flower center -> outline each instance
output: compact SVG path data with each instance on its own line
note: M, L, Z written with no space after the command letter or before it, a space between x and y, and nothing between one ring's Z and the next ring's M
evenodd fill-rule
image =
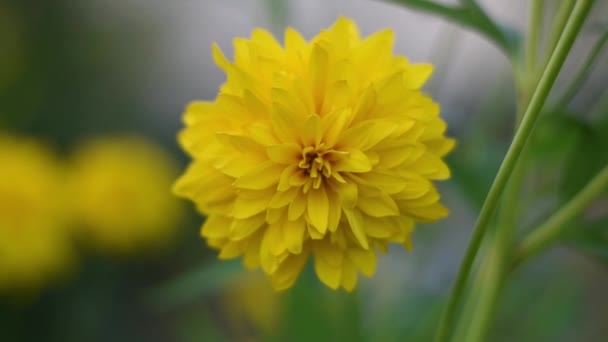
M319 189L324 178L329 178L332 174L331 164L326 155L328 151L324 146L324 144L321 144L317 147L309 146L302 149L302 158L299 163L298 167L305 170L306 174L310 177L309 181L305 184L305 192L307 192L310 188Z

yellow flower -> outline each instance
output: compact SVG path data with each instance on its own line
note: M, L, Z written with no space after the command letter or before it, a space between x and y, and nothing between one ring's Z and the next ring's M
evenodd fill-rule
M0 292L23 290L27 292L45 285L61 274L71 265L72 259L66 213L63 206L62 181L62 171L48 150L32 140L5 135L0 135Z
M247 268L261 267L270 276L275 289L286 289L293 285L309 256L313 255L316 273L322 282L334 289L341 287L349 291L356 287L358 271L369 277L375 272L377 250L386 250L388 243L399 243L410 249L414 223L434 221L447 215L447 209L439 203L439 195L432 181L447 179L451 173L441 158L454 147L454 141L445 137L446 124L439 116L439 106L419 90L433 71L429 64L411 64L405 57L392 55L393 31L385 30L362 39L352 21L342 18L308 42L292 29L286 29L284 48L266 30L253 30L251 39L234 39L234 63L227 60L217 46L213 45L213 56L218 66L226 72L228 78L214 102L192 102L187 108L184 117L186 127L179 136L180 143L194 160L175 186L176 193L193 201L200 212L208 216L202 228L202 235L212 247L219 249L221 259L242 257Z
M281 313L281 298L272 288L267 280L259 273L252 273L243 276L237 277L227 289L222 299L222 303L229 319L230 330L240 336L247 336L253 333L262 334L270 334L276 331L280 323ZM253 327L255 331L251 331Z
M170 194L171 184L176 174L174 162L161 148L141 138L124 136L97 139L84 144L76 153L72 165L70 177L71 182L70 186L75 214L78 218L83 238L98 248L111 252L124 253L167 246L177 232L177 227L180 209L178 201Z

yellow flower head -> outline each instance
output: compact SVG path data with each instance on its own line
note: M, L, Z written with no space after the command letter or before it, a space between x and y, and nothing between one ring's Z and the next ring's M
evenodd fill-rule
M0 134L0 292L8 291L33 290L45 285L55 277L63 273L72 261L72 256L65 212L63 205L62 183L62 174L61 170L49 151L42 146L30 140Z
M371 277L375 270L377 249L385 250L388 243L397 243L410 247L414 223L434 221L447 215L447 209L439 203L439 195L432 181L449 178L451 172L441 158L454 147L454 141L445 137L446 124L439 116L439 106L419 90L433 70L428 64L411 64L405 57L392 55L393 32L389 29L361 39L354 22L341 17L334 25L308 42L292 29L286 29L284 48L265 30L253 30L251 39L234 39L234 63L227 60L217 46L213 45L213 56L218 66L226 72L228 78L214 102L191 102L184 116L186 127L179 136L180 143L194 160L175 186L176 193L192 200L200 211L208 216L201 231L211 247L219 249L221 259L242 257L247 268L263 267L277 290L291 287L311 254L314 258L315 271L323 283L334 289L342 287L349 291L356 286L358 271Z
M72 193L73 203L83 238L98 248L111 252L126 253L165 246L171 241L177 230L180 209L179 202L170 194L171 184L176 174L174 163L168 155L159 147L141 138L123 136L97 139L84 144L76 153L72 164L70 189Z

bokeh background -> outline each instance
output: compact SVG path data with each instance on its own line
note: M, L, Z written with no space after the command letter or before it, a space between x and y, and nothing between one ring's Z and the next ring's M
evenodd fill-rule
M433 334L441 306L455 276L478 210L511 139L516 104L511 63L497 48L476 34L435 17L382 1L312 0L179 0L173 1L113 0L1 0L0 5L0 133L40 141L68 171L65 182L75 207L94 212L70 224L75 227L73 258L61 275L39 286L0 291L0 341L428 341ZM170 183L188 161L175 142L184 106L193 99L212 99L224 78L211 59L211 43L216 41L229 56L233 36L248 36L254 27L264 27L280 37L286 25L296 28L309 39L341 15L352 17L365 35L390 26L396 33L395 51L417 62L432 62L436 72L425 89L440 103L451 134L460 142L449 161L454 177L440 186L451 217L436 224L418 226L411 254L396 247L380 259L376 277L362 280L356 293L333 292L323 287L308 268L293 289L276 295L260 273L246 273L238 262L219 262L198 235L202 219L189 204L171 198ZM605 341L608 337L608 198L602 198L578 221L576 230L557 247L516 272L504 293L491 341ZM608 54L599 59L583 88L568 105L552 106L582 65L593 44L608 27L608 2L599 0L570 56L547 108L533 142L520 230L522 234L578 190L608 160ZM135 200L120 189L92 204L77 196L120 180L109 175L135 174L130 180L144 182L140 208L119 212ZM527 1L479 1L497 21L523 33L527 22ZM111 239L127 229L120 225L148 220L163 222L164 226L146 230L154 242L129 236L118 242ZM108 166L108 173L81 170L95 162ZM156 208L160 218L146 216L146 208ZM546 15L552 15L555 4L547 1ZM7 181L4 166L0 164L0 182ZM114 214L123 220L104 220ZM48 193L50 203L59 195Z

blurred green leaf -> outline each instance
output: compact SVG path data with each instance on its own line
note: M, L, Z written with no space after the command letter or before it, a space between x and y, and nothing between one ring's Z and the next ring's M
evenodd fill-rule
M578 121L580 132L573 148L569 151L564 169L564 173L560 187L560 193L563 200L568 200L575 194L603 167L608 164L608 121L592 125Z
M586 132L586 125L568 113L552 113L541 116L532 136L528 151L529 155L531 159L542 163L553 162L563 158L564 154L576 146L578 139Z
M159 309L164 310L173 308L204 297L216 294L221 290L225 288L244 271L240 261L234 260L232 261L218 261L211 264L203 266L198 269L177 277L171 280L165 284L150 290L145 295L147 301Z
M451 6L440 4L434 1L426 0L388 0L388 1L442 17L462 26L478 32L497 45L503 52L509 56L515 56L519 40L514 30L506 28L500 26L490 18L482 8L472 1L468 1L461 6Z
M468 199L473 208L477 210L481 208L500 163L501 159L504 154L497 145L487 141L484 142L483 137L469 137L468 139L464 139L451 155L448 156L447 162L451 169L452 173L452 178L461 191L462 195ZM484 146L484 148L479 148L479 146Z
M562 270L550 271L554 274L547 274L547 270L543 270L541 274L537 272L517 276L506 288L504 297L500 302L498 310L498 319L488 341L518 341L522 342L551 341L569 341L568 336L570 332L570 327L579 323L581 310L583 306L581 298L583 296L579 282L574 278L565 276L570 272Z
M285 319L280 341L308 342L313 341L365 341L363 334L359 298L356 293L346 293L341 290L336 292L328 289L319 282L310 263L298 280L296 284L287 294L285 305Z
M608 218L594 222L585 224L586 223L578 222L579 228L572 230L572 233L565 237L569 244L578 250L586 254L595 258L608 266Z

